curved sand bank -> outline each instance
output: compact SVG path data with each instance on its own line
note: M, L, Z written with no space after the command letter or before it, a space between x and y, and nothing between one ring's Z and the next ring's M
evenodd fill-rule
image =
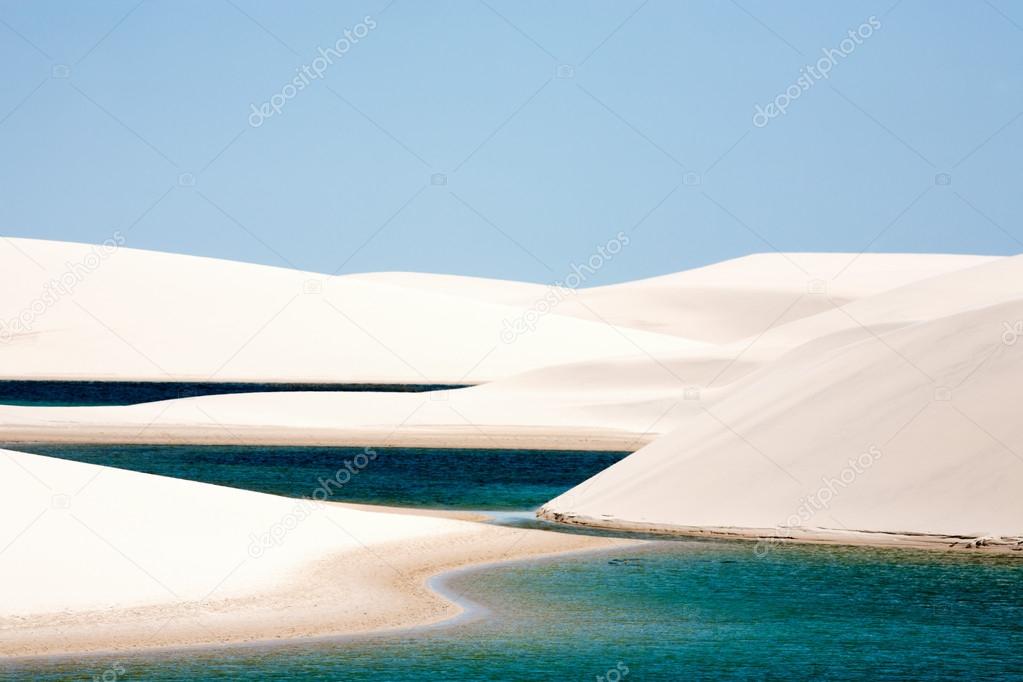
M473 388L422 394L364 393L272 393L208 396L118 407L28 407L0 406L0 443L31 442L158 444L297 445L470 448L633 451L666 430L671 420L657 420L653 409L641 409L637 415L623 409L614 418L604 419L584 403L554 396L505 397Z
M507 528L416 514L380 513L343 505L296 500L2 450L0 454L0 497L5 521L0 536L0 657L240 642L353 633L436 622L456 614L461 608L427 589L427 577L455 567L573 551L613 547L620 541Z
M1023 425L1018 414L1023 385L1023 257L1013 257L907 285L768 332L763 338L768 347L802 338L802 342L715 394L675 430L546 504L539 514L548 519L612 528L648 529L668 532L821 541L989 546L1023 550Z

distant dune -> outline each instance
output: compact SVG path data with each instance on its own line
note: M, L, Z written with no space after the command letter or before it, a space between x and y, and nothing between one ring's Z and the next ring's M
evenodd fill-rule
M539 298L513 307L500 298L458 296L402 283L407 278L353 275L337 277L227 261L118 248L104 258L94 255L98 246L10 238L0 242L0 323L1 344L0 378L388 383L479 383L550 364L636 353L636 343L657 353L683 352L704 347L700 342L639 330L629 331L627 338L611 325L548 313L533 330L515 336L510 344L501 331L538 305L544 288L526 284ZM48 282L71 282L71 294L47 296ZM484 286L498 292L510 284L484 280ZM464 288L479 288L480 281L462 277ZM90 258L98 264L93 270L83 266ZM18 319L30 320L28 325L11 324Z
M259 266L121 248L33 319L31 329L13 335L0 346L0 378L40 378L437 383L484 383L474 388L431 394L278 394L214 396L120 408L60 408L0 407L1 436L10 441L182 442L434 445L634 450L687 421L703 403L679 399L700 393L705 401L716 399L722 388L805 342L842 332L859 338L864 332L836 308L913 282L996 260L977 256L873 254L762 254L676 274L617 285L558 292L557 305L544 305L552 290L543 285L442 275L391 273L330 277ZM86 258L97 247L30 240L0 242L5 294L0 301L0 321L16 318L51 280ZM509 322L528 319L532 328L508 337Z

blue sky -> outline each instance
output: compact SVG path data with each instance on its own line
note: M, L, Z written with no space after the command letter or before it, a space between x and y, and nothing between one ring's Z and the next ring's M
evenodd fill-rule
M0 2L0 231L3 235L98 242L121 230L130 246L343 273L382 270L432 271L548 282L559 279L622 230L630 243L590 283L607 283L667 273L757 251L895 251L1006 254L1023 252L1023 164L1023 5L1009 2L760 2L590 1L310 2L129 0L125 2ZM299 91L284 88L338 41L344 49ZM753 115L792 87L785 113L754 123ZM827 78L806 74L827 49L834 58ZM846 54L833 52L874 17L872 25ZM251 113L277 94L278 112L262 120Z

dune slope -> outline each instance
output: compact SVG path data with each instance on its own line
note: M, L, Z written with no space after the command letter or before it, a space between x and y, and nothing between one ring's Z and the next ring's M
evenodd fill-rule
M803 342L701 406L674 431L545 505L540 513L548 518L605 526L647 527L679 532L716 532L756 536L847 539L875 534L924 535L940 541L1003 535L1014 545L1023 534L1023 499L1016 493L1023 482L1023 426L1015 416L1023 389L1023 347L1010 332L1023 317L1023 258L1015 257L948 274L849 304L848 311L858 319L844 332L831 323L819 326L823 337Z

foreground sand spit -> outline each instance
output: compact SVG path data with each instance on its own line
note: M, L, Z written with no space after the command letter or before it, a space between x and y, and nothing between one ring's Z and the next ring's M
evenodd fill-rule
M603 539L498 527L446 518L366 511L345 506L292 499L2 450L0 454L0 492L5 517L0 545L0 657L234 642L352 633L435 622L459 613L460 608L425 587L427 577L450 568L568 551L607 548L621 543ZM311 495L319 483L310 480Z

